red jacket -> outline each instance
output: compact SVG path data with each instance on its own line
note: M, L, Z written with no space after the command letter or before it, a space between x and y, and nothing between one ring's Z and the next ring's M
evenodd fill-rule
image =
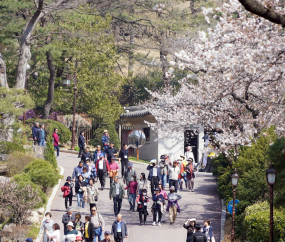
M103 167L103 171L106 172L110 171L110 169L108 161L104 158L102 159L104 160ZM99 168L98 170L99 164L99 160L100 162L99 158L96 163L96 167L97 175L99 170Z
M131 181L128 186L124 188L125 190L129 188L130 188L130 192L128 193L134 194L132 193L136 193L137 189L137 187L138 183L133 181Z
M62 189L61 190L63 193L63 198L64 198L69 195L70 191L70 187L68 186L64 186L60 188Z
M57 133L53 133L52 137L54 138L54 146L58 146L59 141L59 137L58 137Z

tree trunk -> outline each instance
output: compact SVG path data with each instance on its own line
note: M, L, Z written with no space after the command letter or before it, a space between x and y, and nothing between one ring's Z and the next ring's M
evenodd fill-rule
M194 0L190 0L190 10L192 14L195 12L194 4Z
M0 55L0 87L4 87L9 88L8 85L7 81L6 68L5 62L1 54Z
M129 59L128 72L128 76L131 76L129 77L133 76L134 68L134 54L133 50L134 38L134 34L132 30L131 29L130 36L130 44Z
M49 83L48 91L48 95L43 111L43 119L48 119L54 95L55 76L55 68L52 62L52 56L50 51L47 51L46 54L47 58L47 62L50 74Z

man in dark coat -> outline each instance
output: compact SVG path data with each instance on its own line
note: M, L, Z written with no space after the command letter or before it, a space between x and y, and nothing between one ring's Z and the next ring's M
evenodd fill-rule
M32 133L34 142L34 145L37 145L38 144L37 139L37 132L39 129L39 123L35 122L35 123L32 129Z
M85 242L93 242L95 235L95 230L94 226L92 222L89 221L91 221L91 217L89 216L85 216L85 221L84 226L83 235Z
M88 157L91 161L92 159L92 154L89 152L90 148L88 146L85 148L85 152L82 153L81 161L85 162L84 163L85 166L86 164L86 160Z
M111 163L111 159L112 157L117 155L117 150L114 146L114 143L112 142L110 142L110 147L106 149L105 156L105 157L108 161L110 165Z
M108 162L104 157L103 159L103 154L101 154L98 156L101 158L97 161L96 166L97 175L99 178L101 186L101 190L103 190L105 186L107 174L110 172L110 168Z
M128 146L127 144L123 144L123 149L120 150L119 155L119 164L121 161L121 172L123 178L125 170L128 166L129 161L128 158L129 156L127 148Z
M123 242L123 239L128 237L127 224L123 221L122 220L122 215L120 214L117 215L117 220L115 221L114 222L111 229L111 235L114 235L115 242Z
M64 234L66 234L67 230L67 225L70 221L74 222L75 220L75 214L73 214L70 208L67 208L66 212L68 212L64 214L62 218L62 222L64 226Z
M39 146L46 146L46 141L47 133L44 128L44 124L41 124L40 127L41 128L37 130L37 136L36 134L37 141Z
M205 234L203 234L200 230L201 228L199 224L196 224L195 229L195 233L193 235L193 242L207 242L207 238Z
M154 189L158 187L159 182L161 182L161 177L160 166L159 168L156 164L156 159L150 161L150 165L148 165L147 170L149 170L149 174L148 179L151 183L151 190L153 196L154 194Z

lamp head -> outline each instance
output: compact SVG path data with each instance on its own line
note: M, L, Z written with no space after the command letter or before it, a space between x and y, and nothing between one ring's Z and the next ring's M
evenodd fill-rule
M266 170L266 176L268 185L271 186L275 185L276 177L277 172L276 171L274 168L274 165L272 164L272 160L270 166L269 164L269 168L270 169Z
M231 178L232 186L236 187L238 184L239 177L237 173L236 168L235 168L234 172L231 176Z

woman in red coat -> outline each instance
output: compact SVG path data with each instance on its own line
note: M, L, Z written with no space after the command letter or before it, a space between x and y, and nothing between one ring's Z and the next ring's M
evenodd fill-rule
M59 138L57 132L58 134L58 129L56 128L55 127L54 132L52 136L54 141L54 149L57 150L57 158L59 158Z

